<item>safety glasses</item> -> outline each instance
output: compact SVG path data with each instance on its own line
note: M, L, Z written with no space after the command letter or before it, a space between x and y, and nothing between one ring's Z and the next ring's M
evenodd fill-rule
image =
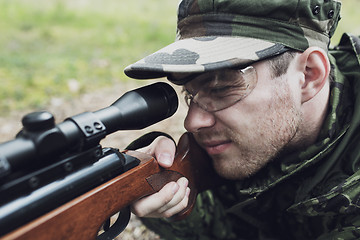
M187 82L183 88L183 92L185 100L188 106L194 103L206 111L210 112L214 112L222 110L231 106L248 96L255 87L257 83L257 75L256 70L253 66L249 66L243 69L224 69L213 72L204 73Z

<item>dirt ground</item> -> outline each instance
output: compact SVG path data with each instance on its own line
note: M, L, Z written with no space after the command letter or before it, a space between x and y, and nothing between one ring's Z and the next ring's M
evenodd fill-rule
M115 101L127 91L144 85L151 84L151 80L142 82L136 81L129 81L126 83L117 85L91 93L84 94L78 98L69 100L58 98L53 98L48 106L44 109L52 113L55 117L57 123L61 122L66 118L87 111L95 111L108 106ZM119 131L108 136L101 142L103 147L115 147L121 149L125 148L130 142L147 132L152 131L161 131L166 132L173 136L176 141L181 135L185 131L183 127L183 121L185 114L186 108L183 103L182 99L179 98L180 104L178 111L171 117L163 121L141 130L129 131ZM0 116L0 143L14 139L16 133L20 131L21 127L21 118L27 113L35 110L31 110L13 112L4 114L5 117ZM147 229L136 216L132 215L129 225L117 239L129 240L136 239L150 240L155 239L160 239L157 235ZM176 91L180 93L180 88L175 87Z

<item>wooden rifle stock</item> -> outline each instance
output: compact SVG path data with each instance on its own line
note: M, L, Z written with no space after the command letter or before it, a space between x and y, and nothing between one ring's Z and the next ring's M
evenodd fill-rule
M190 133L186 133L180 138L174 163L171 168L167 169L161 168L153 157L146 154L134 151L126 151L125 153L141 160L139 165L84 194L19 228L5 235L1 239L6 240L15 239L19 239L23 240L28 239L43 240L70 239L78 240L83 239L96 239L99 230L103 223L110 217L122 209L126 208L133 202L142 197L149 195L158 191L167 183L171 181L175 181L183 176L187 177L189 181L189 186L191 190L188 207L175 216L175 220L184 218L190 213L194 206L196 199L198 193L218 184L219 179L211 166L211 162L207 154L199 147Z

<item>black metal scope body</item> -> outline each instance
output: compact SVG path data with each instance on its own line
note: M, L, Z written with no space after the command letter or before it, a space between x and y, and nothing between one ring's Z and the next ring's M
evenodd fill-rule
M85 112L69 118L61 123L55 125L54 117L49 112L35 112L27 115L22 119L23 127L14 140L0 144L0 177L4 176L17 169L29 167L37 163L33 161L41 161L53 156L58 156L71 151L80 151L98 144L107 135L119 130L132 130L144 128L171 116L176 112L178 105L178 100L175 90L169 85L162 82L154 84L133 90L126 93L111 105L95 112Z

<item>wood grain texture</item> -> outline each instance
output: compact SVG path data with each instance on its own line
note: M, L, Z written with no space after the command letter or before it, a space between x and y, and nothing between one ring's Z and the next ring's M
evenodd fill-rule
M167 183L171 181L175 181L183 176L188 178L191 191L188 207L179 214L174 217L175 220L184 218L190 213L195 203L197 194L202 191L218 184L219 179L212 169L209 158L205 152L197 145L191 134L186 133L180 138L174 163L172 167L168 169L161 168L153 157L136 151L127 151L126 154L136 157L141 161L138 166L124 173L80 196L2 237L3 240L18 239L25 240L29 239L44 240L53 240L68 239L66 240L96 239L99 230L104 221L117 212L126 207L136 200L159 190Z

